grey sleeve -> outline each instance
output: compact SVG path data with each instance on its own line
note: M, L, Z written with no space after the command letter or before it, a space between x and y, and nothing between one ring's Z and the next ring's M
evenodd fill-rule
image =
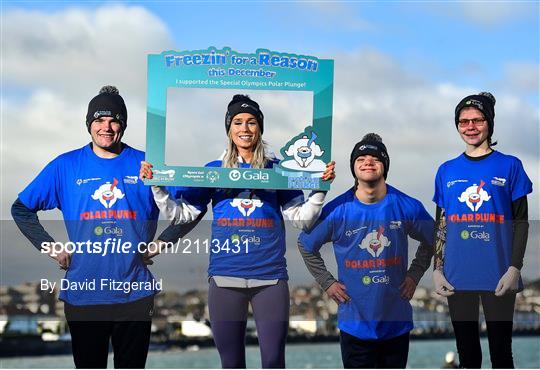
M298 240L298 248L305 263L307 268L312 275L320 286L326 291L333 283L337 281L333 276L327 269L323 260L319 252L313 253L306 251L303 245Z
M407 276L411 277L415 281L417 285L425 272L430 266L433 255L433 247L430 243L421 242L419 245L414 258L407 272Z

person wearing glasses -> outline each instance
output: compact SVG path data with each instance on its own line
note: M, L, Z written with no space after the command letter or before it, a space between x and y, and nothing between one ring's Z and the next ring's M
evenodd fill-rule
M437 294L448 297L449 310L455 334L460 366L464 368L480 368L482 364L479 327L479 303L481 299L486 322L492 368L513 368L512 343L513 316L516 292L522 290L523 286L520 276L528 234L528 215L527 194L532 193L532 184L518 158L493 150L496 143L492 141L496 100L491 93L483 92L463 98L455 108L455 123L459 134L465 145L465 152L441 165L436 175L434 201L436 205L435 260L434 281Z

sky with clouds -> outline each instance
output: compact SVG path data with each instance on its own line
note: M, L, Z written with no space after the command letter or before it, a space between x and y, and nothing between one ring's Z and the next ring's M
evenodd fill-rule
M332 157L337 161L337 178L327 199L332 199L352 185L347 159L353 146L367 132L379 132L388 148L392 163L387 181L421 201L433 215L433 181L438 165L463 151L464 147L455 130L453 112L455 105L464 96L481 91L491 91L497 99L494 137L499 143L497 150L519 156L536 189L539 178L539 63L539 2L370 2L204 1L119 2L3 1L1 39L1 176L0 212L2 220L10 220L10 206L17 195L49 161L61 153L84 145L90 140L83 121L88 102L104 84L116 84L127 103L130 118L124 141L137 148L144 149L146 109L146 54L169 50L187 50L229 46L238 52L251 53L258 48L335 59L333 135ZM223 116L230 91L225 94L207 96L203 104L198 94L172 96L179 104L169 109L167 114L194 123L177 134L171 129L167 157L214 158L224 149ZM261 94L263 112L267 115L265 137L272 145L272 128L295 126L311 112L297 106L307 97ZM537 267L540 263L538 221L531 222L531 239L526 258L534 260L524 272L538 276ZM539 198L536 190L528 199L531 220L540 220ZM17 234L3 233L2 244L31 249ZM59 220L60 212L49 212L39 217Z

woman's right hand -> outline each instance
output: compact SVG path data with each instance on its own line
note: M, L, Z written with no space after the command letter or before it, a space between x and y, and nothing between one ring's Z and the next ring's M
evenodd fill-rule
M145 161L141 161L141 164L139 178L142 180L148 179L152 179L153 177L152 167L154 167L150 163Z

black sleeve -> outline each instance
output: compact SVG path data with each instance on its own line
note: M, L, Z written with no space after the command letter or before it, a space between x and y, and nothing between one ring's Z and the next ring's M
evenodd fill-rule
M45 230L38 219L37 212L35 212L26 207L18 197L11 207L11 214L16 224L25 237L40 251L42 247L42 243L51 243L55 241Z
M444 265L444 252L446 241L446 219L445 210L437 206L436 210L435 227L433 249L434 247L434 269L442 270Z
M410 266L406 274L413 279L417 285L420 281L422 277L425 272L430 266L434 251L434 247L426 242L421 242L416 252L415 257L412 261Z
M527 196L524 196L512 202L513 228L512 250L511 265L521 270L522 266L528 237L529 224L528 219L528 207Z
M159 236L158 239L164 242L176 243L179 239L183 237L196 227L196 225L201 221L207 211L205 210L200 213L198 217L194 221L187 224L181 224L175 225L171 223Z

